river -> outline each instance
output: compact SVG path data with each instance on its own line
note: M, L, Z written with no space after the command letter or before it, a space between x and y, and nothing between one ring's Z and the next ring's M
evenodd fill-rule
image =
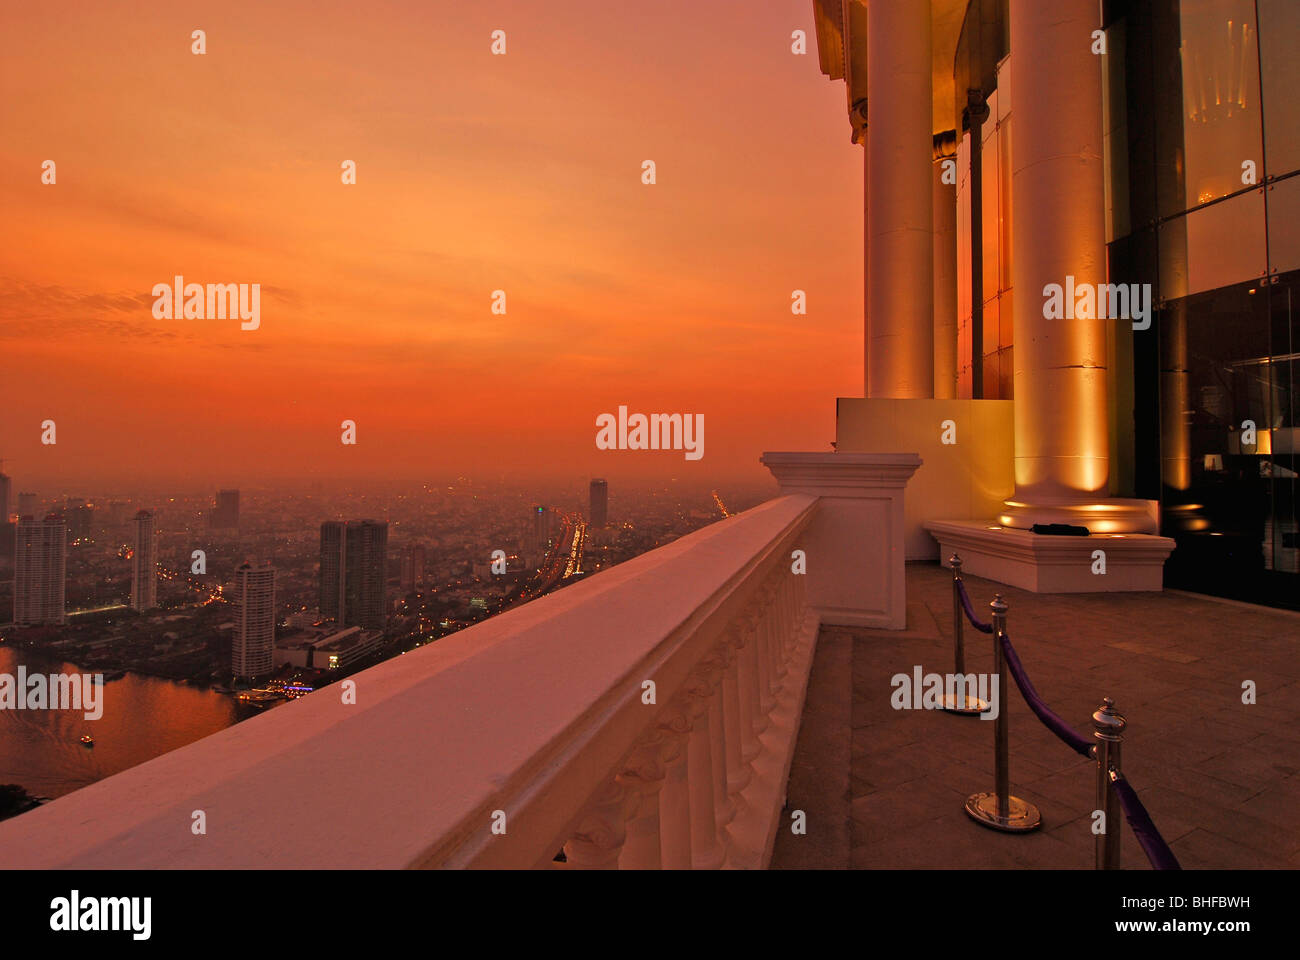
M127 673L123 678L105 682L99 693L104 714L97 720L86 720L81 710L0 710L0 783L17 783L35 796L58 797L228 727L247 714L249 708L237 706L229 696L169 680ZM81 673L73 664L0 644L0 672L16 676L20 663L29 674ZM95 740L93 748L82 745L78 739L88 732Z

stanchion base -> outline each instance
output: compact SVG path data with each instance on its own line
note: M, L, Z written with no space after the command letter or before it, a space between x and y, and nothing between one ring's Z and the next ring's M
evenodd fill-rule
M976 716L989 710L989 705L981 699L967 695L963 695L963 699L958 701L955 694L948 694L944 696L940 709L943 711L959 715Z
M1032 831L1041 825L1041 818L1036 806L1013 796L1008 797L1008 814L1005 818L999 815L997 796L992 791L970 795L965 805L965 811L977 824L999 831L1016 833Z

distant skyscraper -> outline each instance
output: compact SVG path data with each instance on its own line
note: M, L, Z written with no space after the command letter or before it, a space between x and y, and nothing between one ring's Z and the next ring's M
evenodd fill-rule
M237 568L235 576L236 629L232 645L232 672L236 677L251 678L267 675L273 671L273 663L275 632L275 568L269 565L256 566L246 561Z
M590 492L589 521L592 526L598 528L606 526L608 517L608 485L604 479L593 479L590 484Z
M77 544L90 542L93 516L93 508L89 506L83 498L66 498L64 515L67 523L68 536L70 543Z
M14 527L9 521L11 504L10 500L11 492L11 478L0 472L0 557L11 558L14 552Z
M25 492L20 492L17 497L17 513L20 518L24 516L35 517L37 506L37 497L35 493Z
M559 531L559 515L554 509L536 504L533 508L533 538L537 546L544 550Z
M344 626L360 626L370 629L383 629L386 619L387 523L369 520L346 522L332 521L322 523L319 589L320 614Z
M339 521L328 521L321 524L319 586L318 599L321 617L342 623L342 614L345 608L346 534L346 523Z
M230 529L237 528L239 524L239 505L240 495L238 489L227 489L218 491L214 507L210 515L210 526L215 528Z
M408 546L403 554L401 564L401 589L408 593L414 591L416 587L424 582L425 575L426 553L425 548L421 546Z
M135 539L131 596L131 607L141 612L156 607L156 589L157 585L156 564L156 555L153 514L145 510L140 510L135 517Z
M62 515L51 514L39 521L28 516L17 524L15 543L14 619L17 624L65 623L66 555L66 526Z

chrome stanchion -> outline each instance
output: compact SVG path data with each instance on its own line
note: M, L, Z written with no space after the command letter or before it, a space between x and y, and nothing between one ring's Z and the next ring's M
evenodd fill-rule
M954 672L957 677L965 677L964 658L964 609L961 600L960 591L962 582L960 557L954 552L949 561L953 574L954 657L955 664ZM961 699L955 692L944 695L941 709L947 712L960 715L976 716L989 710L988 704L982 700L967 693L963 693ZM969 686L963 683L963 691Z
M1119 800L1113 785L1114 777L1120 774L1121 749L1126 721L1114 708L1113 699L1105 697L1101 708L1093 714L1094 730L1097 741L1093 751L1097 761L1098 778L1097 785L1097 810L1103 811L1105 830L1096 836L1096 870L1115 870L1120 868L1122 827Z
M1009 794L1009 777L1007 667L1000 639L1006 635L1006 615L1008 606L999 593L991 603L996 675L998 679L997 695L999 700L997 716L994 721L995 765L995 791L970 795L965 805L965 812L980 825L1005 832L1028 832L1040 826L1041 818L1035 805Z

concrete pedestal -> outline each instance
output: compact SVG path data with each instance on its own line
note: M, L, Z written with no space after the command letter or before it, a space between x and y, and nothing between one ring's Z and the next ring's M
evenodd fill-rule
M802 493L820 497L817 512L806 530L807 600L823 624L895 629L906 629L904 522L904 488L922 462L916 454L779 453L766 453L760 458L777 479L782 494Z
M1087 536L1053 536L985 523L965 521L936 521L925 525L939 545L941 556L960 555L963 572L1040 593L1160 591L1163 585L1163 564L1176 545L1172 539L1144 534L1095 534Z

